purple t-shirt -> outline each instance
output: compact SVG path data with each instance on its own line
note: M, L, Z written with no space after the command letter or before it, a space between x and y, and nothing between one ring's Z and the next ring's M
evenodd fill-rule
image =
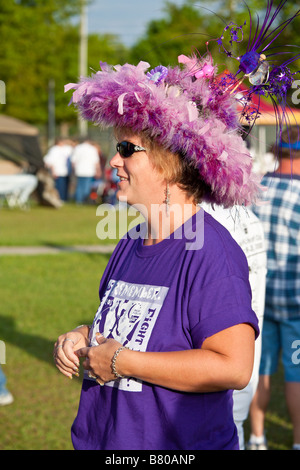
M173 351L200 348L206 338L224 329L240 323L250 323L258 333L257 318L251 307L251 292L248 280L248 265L244 254L226 229L205 212L189 220L193 232L202 233L203 245L199 243L198 249L186 249L191 236L180 230L184 236L180 238L174 234L156 245L145 247L141 238L125 236L119 243L110 259L100 284L100 306L96 314L90 333L92 345L95 333L99 331L107 337L112 337L133 350L144 351ZM93 380L86 377L83 382L78 414L72 426L72 440L75 449L112 450L159 450L238 449L238 440L232 413L232 390L210 393L189 393L176 391L130 378L110 382L101 387Z

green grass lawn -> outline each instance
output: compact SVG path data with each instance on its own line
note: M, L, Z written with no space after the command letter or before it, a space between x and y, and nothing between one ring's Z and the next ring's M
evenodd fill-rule
M76 413L80 391L80 380L74 377L72 381L60 374L54 365L52 355L53 345L59 334L67 331L78 325L91 322L98 306L98 294L99 280L108 261L108 255L86 254L71 253L55 256L49 255L26 257L9 256L1 258L0 285L0 338L6 344L6 364L1 366L7 377L9 391L13 393L15 400L12 405L0 408L0 449L71 449L70 434L70 427Z
M13 393L15 400L12 405L0 408L0 450L65 450L72 449L70 437L70 428L76 414L80 394L81 378L70 380L61 375L54 366L52 357L53 345L59 335L82 323L90 323L98 307L98 289L100 279L110 255L73 253L64 253L57 255L17 256L0 256L0 340L4 341L6 346L6 363L2 367L7 377L9 390ZM67 205L59 210L37 207L24 211L0 209L0 245L56 245L93 244L104 243L96 237L96 228L98 220L95 206L83 206ZM274 391L267 419L267 435L271 449L290 450L292 443L292 428L287 413L284 399L282 369L274 380ZM246 423L246 440L249 435L249 424Z
M17 209L0 208L0 245L5 246L51 246L86 245L113 244L126 233L128 225L136 225L141 219L134 210L130 214L125 210L120 211L113 209L108 212L105 205L78 205L71 203L65 205L59 209L48 208L39 206L33 204L30 210L24 211Z

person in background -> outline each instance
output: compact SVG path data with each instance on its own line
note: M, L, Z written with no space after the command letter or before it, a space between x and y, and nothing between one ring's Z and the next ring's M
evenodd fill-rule
M46 168L48 168L55 182L55 186L57 190L62 201L67 201L68 199L69 175L70 171L69 164L72 153L73 147L68 143L66 143L64 139L59 138L56 141L55 145L49 149L48 153L44 157L44 161Z
M106 184L104 176L105 174L105 170L106 158L102 151L101 147L99 143L95 141L91 141L91 143L97 150L99 158L99 168L93 179L91 186L91 190L90 197L92 201L96 202L103 199L102 198L104 190Z
M12 394L7 390L6 385L6 377L0 365L0 406L4 406L13 403L14 399Z
M261 183L268 189L263 195L268 204L256 205L253 209L262 223L265 233L267 252L267 270L264 324L262 332L262 349L259 384L250 409L251 433L248 449L257 450L267 450L267 441L265 433L265 418L271 394L271 377L277 370L280 354L284 369L285 391L286 400L293 427L293 449L300 450L300 362L299 358L300 334L300 286L299 282L300 266L300 139L298 127L294 127L288 131L283 132L280 147L280 155L279 166L275 172L266 174Z
M76 146L71 159L74 172L76 178L75 201L80 204L84 203L87 199L89 197L92 185L94 179L101 179L101 169L99 155L97 148L86 138L84 141Z

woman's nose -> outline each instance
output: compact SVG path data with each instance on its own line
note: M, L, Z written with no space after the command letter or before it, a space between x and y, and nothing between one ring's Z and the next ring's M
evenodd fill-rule
M123 164L123 160L119 153L118 152L111 158L110 162L110 166L113 168L116 168L122 166Z

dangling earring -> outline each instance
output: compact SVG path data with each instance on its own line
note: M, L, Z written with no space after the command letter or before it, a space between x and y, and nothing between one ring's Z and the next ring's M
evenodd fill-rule
M170 196L169 185L167 182L166 188L164 192L165 192L165 200L163 201L166 206L166 213L168 217L169 215Z

